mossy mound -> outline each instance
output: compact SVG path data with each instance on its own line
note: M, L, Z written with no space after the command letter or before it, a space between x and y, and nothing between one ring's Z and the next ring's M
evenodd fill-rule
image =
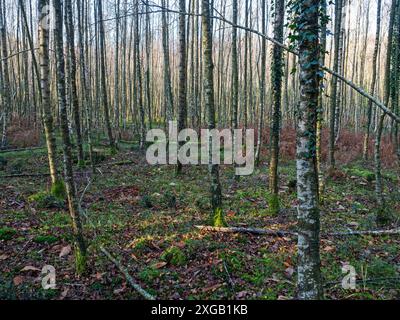
M275 194L271 194L270 196L269 194L267 198L269 206L269 211L271 215L278 215L280 211L280 204L279 197Z
M172 265L177 266L182 266L186 264L187 263L187 259L183 251L180 249L176 247L171 247L166 250L165 250L161 256L161 259L166 262Z
M152 247L152 240L154 240L150 237L145 237L143 238L137 239L130 244L130 247L137 253L141 253L148 252Z
M366 179L369 182L373 182L375 179L375 173L370 170L363 168L356 167L346 170L346 172L349 176L350 175Z
M384 227L390 225L390 224L393 220L393 215L389 208L387 207L382 206L377 209L376 216L376 224L380 227Z
M154 207L152 198L148 195L144 195L140 200L140 205L144 208L150 209Z
M51 192L50 191L51 195L52 195L58 199L61 200L66 198L66 189L65 185L63 181L60 180L58 181L52 185Z
M64 201L50 193L46 192L40 192L38 193L33 195L28 198L28 201L33 204L37 207L43 209L60 208L64 208Z
M163 196L163 201L168 208L176 208L177 203L177 199L175 194L171 192L167 191Z

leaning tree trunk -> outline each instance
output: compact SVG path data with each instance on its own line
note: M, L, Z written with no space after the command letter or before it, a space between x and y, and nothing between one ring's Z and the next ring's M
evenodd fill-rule
M211 27L210 8L210 4L208 0L202 0L202 27L203 49L204 75L205 109L206 107L208 114L208 127L210 131L216 128L214 97L214 82L213 71L214 67L212 57L212 38ZM212 225L218 227L225 226L222 209L222 195L219 173L219 164L212 164L212 148L213 146L211 136L209 136L208 146L209 150L209 171L211 179L211 193L212 215Z
M282 89L283 65L283 50L280 46L274 45L272 55L273 59L272 64L272 94L273 104L271 132L271 153L269 173L270 205L271 214L275 214L279 213L279 187L278 174L279 152L280 127L281 119ZM280 43L283 43L284 15L285 16L285 0L275 0L274 21L274 39Z
M74 235L76 273L81 274L86 270L86 246L83 235L83 230L79 210L79 206L75 184L74 180L72 158L71 144L68 125L68 119L66 101L65 78L65 68L63 50L63 37L62 6L60 0L53 0L53 4L55 12L55 38L56 48L57 70L57 84L58 98L60 113L61 131L63 143L64 167L64 176L70 214L72 219L72 224Z
M322 288L321 281L319 244L320 230L320 221L318 203L318 180L316 166L316 125L320 79L319 72L319 60L320 56L318 24L319 20L318 10L311 10L311 8L319 8L320 0L302 0L299 4L296 22L299 38L298 42L300 73L300 101L298 113L297 142L297 172L298 214L298 298L303 299L322 299Z

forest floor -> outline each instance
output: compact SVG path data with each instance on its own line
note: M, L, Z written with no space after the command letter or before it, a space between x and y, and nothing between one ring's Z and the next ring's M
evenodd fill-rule
M45 198L30 202L30 196L49 189L48 176L20 177L4 177L14 174L47 173L47 160L45 150L1 154L2 164L0 175L0 299L141 299L117 269L98 249L100 244L107 248L128 270L130 274L145 290L161 299L292 299L295 295L296 273L296 237L257 236L248 234L226 234L201 231L194 226L206 224L209 217L209 181L206 167L185 167L183 176L176 178L174 166L148 166L142 151L126 144L118 155L108 154L98 166L102 173L93 179L89 169L81 169L75 174L80 195L87 186L89 179L93 180L81 201L93 224L85 222L85 232L89 245L88 272L82 277L75 276L69 216L64 203ZM327 299L400 299L400 235L374 236L367 235L332 237L322 235L321 244L322 271ZM252 175L235 182L232 167L222 167L221 174L227 225L292 231L296 229L295 163L291 159L280 163L281 185L281 214L272 216L268 207L268 169L265 163ZM372 230L379 229L375 222L376 212L372 166L355 160L350 164L344 165L327 180L321 211L321 228L323 233L357 230ZM385 195L393 223L385 228L397 228L400 215L400 196L398 171L384 169ZM43 290L41 284L41 271L44 265L53 265L56 270L57 289ZM342 290L342 265L353 265L357 273L357 288L353 290Z

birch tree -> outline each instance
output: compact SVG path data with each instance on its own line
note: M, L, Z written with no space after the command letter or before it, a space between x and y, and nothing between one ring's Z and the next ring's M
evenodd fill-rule
M338 87L338 81L337 77L332 77L331 89L330 112L330 125L329 148L329 163L331 168L335 168L335 138L336 118ZM335 8L334 47L334 58L333 72L339 72L340 65L339 67L340 59L339 61L340 51L340 38L342 19L342 4L344 0L337 0L335 3Z
M2 127L1 148L5 148L7 143L7 129L9 117L10 117L11 101L9 82L9 72L8 59L1 60L0 69L0 100L1 112L0 116L2 120ZM6 18L6 9L0 1L0 46L1 44L0 57L5 59L8 55L7 33Z
M55 12L55 36L57 67L57 83L58 101L60 110L61 132L63 142L62 146L63 150L64 164L64 176L69 210L71 217L74 236L75 262L75 266L77 274L82 274L86 268L86 246L83 235L83 229L79 210L79 206L74 178L71 145L69 131L67 109L66 102L65 79L65 68L63 50L63 34L62 9L61 0L53 0L53 4Z
M377 70L377 62L379 50L381 29L381 14L382 0L378 0L377 5L376 35L375 38L374 51L372 61L372 77L370 85L370 91L373 96L376 88ZM366 132L364 138L363 152L363 156L364 160L368 159L369 146L370 132L372 120L372 101L369 99L367 109L367 122L365 128Z
M270 204L270 209L273 214L279 213L279 187L278 174L279 152L280 129L281 117L282 91L283 63L283 49L276 45L274 45L272 55L272 81L271 86L273 105L271 129L271 153L269 174ZM283 43L284 20L285 12L285 0L275 0L274 5L274 39L280 43Z
M385 204L385 199L383 193L382 177L381 168L382 167L381 160L381 141L384 127L383 129L386 113L382 113L379 119L375 140L374 161L375 159L375 186L377 202L379 207L377 219L378 223L383 224L387 222L388 218L387 212L384 206ZM384 101L385 105L389 105L391 94L391 89L392 87L390 83L391 77L392 58L393 46L393 32L395 20L396 6L396 0L392 0L390 8L391 8L390 14L388 36L388 46L386 56L384 80ZM378 9L378 16L380 13Z
M77 76L77 68L75 46L75 38L74 33L75 33L73 21L73 9L71 0L65 0L65 7L67 20L64 22L68 25L67 32L67 44L69 55L69 77L71 86L70 90L71 94L71 101L74 118L75 128L77 141L78 155L78 164L83 167L84 161L83 145L81 127L81 121L79 101L78 97Z
M39 60L40 70L41 96L41 110L43 119L48 155L50 175L51 176L52 186L51 192L56 196L61 197L64 195L64 184L60 178L57 171L56 156L56 142L54 128L53 117L51 105L50 88L49 78L50 74L49 63L49 27L47 19L49 14L48 10L49 0L38 0L39 18Z
M211 29L210 6L210 2L207 0L202 0L202 32L203 50L204 72L204 83L205 105L208 115L208 129L212 130L216 128L214 97L214 79L213 72L214 66L212 56L212 36ZM208 139L209 163L209 172L211 180L211 193L212 215L212 224L216 227L220 227L225 225L222 209L222 194L219 173L219 164L212 164L212 148L213 146L211 136L209 136Z
M100 58L101 82L101 86L102 102L104 110L104 115L109 142L110 147L114 152L116 147L115 142L113 135L110 118L107 83L106 74L107 74L106 69L106 53L105 36L103 16L102 1L98 0L97 5L98 16L99 26Z
M186 128L187 122L187 60L186 37L186 17L185 19L186 3L185 5L186 0L179 0L179 8L180 12L179 19L179 103L178 128L178 132L180 132ZM182 171L182 163L178 160L177 170L177 174L180 174Z
M319 16L320 0L293 0L288 2L294 16L294 25L296 30L299 55L300 75L300 101L298 113L296 168L297 166L298 225L298 299L322 299L322 291L319 246L320 222L318 200L318 180L316 166L316 127L320 78L319 71L320 48L319 39Z

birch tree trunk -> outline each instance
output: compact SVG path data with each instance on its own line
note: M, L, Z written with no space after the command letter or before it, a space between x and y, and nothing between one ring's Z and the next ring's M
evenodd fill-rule
M179 0L179 8L180 12L179 19L179 107L178 128L178 132L180 132L186 128L187 122L187 60L186 37L186 20L185 16L186 4L185 5L186 0ZM177 171L177 175L181 174L182 170L182 165L178 158Z
M231 125L232 131L239 128L238 118L239 90L239 78L238 51L237 44L238 32L236 27L238 20L238 0L233 0L232 4L233 16L232 21L234 25L232 29L232 85L231 106L232 110ZM233 146L236 146L236 141L233 141ZM239 179L239 176L234 176L238 179ZM236 157L236 150L234 150ZM235 135L232 136L235 137Z
M337 77L332 77L331 97L330 106L330 122L329 151L329 163L331 168L335 168L335 138L336 118L337 102L338 81ZM335 46L334 53L334 62L333 69L335 72L339 72L339 57L341 24L342 13L342 2L345 0L337 0L335 3L335 23L334 46Z
M55 39L56 47L57 69L57 81L58 101L60 110L61 130L63 143L64 167L64 176L69 209L72 221L72 226L74 235L75 265L77 274L83 274L86 268L86 246L83 235L83 230L79 210L79 206L74 179L73 170L71 145L68 124L68 120L66 102L65 79L65 70L63 50L63 33L62 10L61 0L53 0L53 4L55 12Z
M116 148L111 125L109 108L108 93L106 74L106 54L105 37L103 17L102 1L98 0L97 5L99 25L100 49L99 47L100 52L101 86L102 101L104 110L104 115L109 142L110 147L114 153Z
M262 134L264 117L265 101L265 94L266 72L265 70L266 66L266 39L263 37L261 40L261 67L260 78L261 76L260 83L260 99L259 97L260 105L260 111L257 130L258 134L257 139L257 143L255 157L257 167L260 163L262 143L263 135ZM266 26L267 22L266 15L266 0L261 0L261 15L262 33L266 35Z
M383 129L386 113L383 113L380 117L376 134L375 141L374 159L375 161L375 188L377 201L379 208L377 216L377 220L379 224L383 224L387 223L388 218L387 213L385 209L385 200L383 194L383 190L381 168L382 167L381 160L381 141L382 137ZM395 18L396 8L396 0L391 0L391 6L388 35L388 47L386 55L385 73L384 86L385 93L384 94L384 102L387 107L389 105L391 89L390 81L391 79L392 60L393 38L393 31ZM377 14L380 14L379 10Z
M151 131L153 123L152 110L153 105L151 87L152 89L151 82L151 45L152 39L150 14L146 14L145 28L146 32L145 31L146 61L145 79L146 83L146 102L148 117L148 123L149 121L148 127ZM148 1L145 2L148 4Z
M143 102L143 89L142 72L141 70L142 66L140 52L140 34L139 25L140 27L139 18L139 0L135 0L134 5L134 36L135 40L134 43L134 51L135 71L136 97L137 107L139 111L140 121L140 148L143 149L145 145L146 130L145 119L145 112Z
M397 1L396 13L395 17L396 17L394 29L394 39L393 43L394 49L394 56L393 69L391 81L391 85L392 87L391 92L393 107L395 114L399 114L399 96L400 74L400 1ZM400 164L400 152L399 129L399 124L392 119L392 130L394 139L395 151L396 152L399 164Z
M300 103L298 113L297 140L297 179L298 205L298 298L307 300L322 298L322 293L319 246L320 228L317 187L318 181L316 166L316 126L320 78L318 64L320 56L318 25L320 0L302 0L299 4L299 13L296 24L298 28L299 39L298 43L300 71Z
M214 81L213 70L214 68L212 56L212 40L210 12L210 2L207 0L202 0L202 28L203 50L204 72L204 83L205 105L208 115L208 129L212 130L216 128L214 97ZM212 225L216 227L220 227L225 225L222 209L222 194L219 173L219 164L212 164L212 140L210 135L209 138L208 144L209 158L209 170L211 181L211 193L212 215Z
M71 87L70 89L71 95L72 110L73 110L76 134L77 138L78 158L78 165L83 166L84 164L84 158L82 137L81 128L80 109L79 105L77 84L76 80L77 76L76 58L75 47L75 41L73 19L73 15L72 0L65 0L65 7L67 19L68 20L64 22L70 27L66 28L67 32L67 45L69 52L69 63L70 67L69 69L70 73L69 76Z
M377 61L379 49L380 40L381 26L381 14L382 0L378 0L377 5L377 13L376 32L374 50L372 62L372 78L370 86L370 95L374 95L376 87L377 71ZM369 100L367 110L367 122L365 127L366 131L364 138L363 152L363 156L364 160L368 159L369 148L369 144L370 132L372 120L372 102L373 101Z
M169 35L167 18L167 14L165 10L162 10L162 39L163 47L164 69L163 67L164 73L164 87L165 105L166 123L173 120L174 115L173 102L173 98L171 82L170 54L169 47ZM162 7L167 9L168 4L167 0L162 0Z
M10 116L11 104L11 100L9 82L9 71L8 60L4 59L1 63L0 68L0 104L2 112L0 116L2 119L2 129L1 148L5 148L7 143L7 131L8 121ZM0 57L5 59L8 55L7 35L6 20L6 10L4 6L4 13L3 8L1 1L0 2L0 46L1 44Z
M269 206L272 214L278 214L280 209L279 200L279 179L278 175L279 153L280 128L281 118L282 92L283 62L283 49L276 45L274 45L272 55L272 81L271 85L273 105L271 129L271 153L269 173L269 181L270 197ZM285 0L275 0L274 5L274 39L280 43L283 43L283 35L285 11Z
M120 128L120 111L119 90L119 48L120 42L119 44L120 36L120 21L119 17L120 13L120 0L116 0L115 7L115 13L116 17L115 26L115 46L114 69L114 123L116 128Z
M46 9L48 5L48 0L39 0L38 4L40 13L39 18L39 56L40 74L42 98L41 100L42 112L48 155L50 173L52 184L52 194L62 197L64 193L64 185L58 175L56 165L56 142L54 130L53 118L51 105L49 75L50 75L49 62L49 27L46 22L46 20L48 13Z
M324 113L324 102L323 98L324 94L324 89L321 89L320 91L318 112L317 125L317 136L316 140L317 156L318 184L318 192L319 198L320 200L324 190L324 179L322 171L322 133ZM326 0L321 0L321 13L322 17L320 19L321 37L321 48L320 65L325 65L326 58L327 36L327 6Z
M91 134L92 132L92 119L91 121L92 109L91 111L92 104L90 86L90 82L88 72L88 67L87 63L89 63L86 58L84 50L85 50L84 37L84 22L83 24L84 7L85 1L77 0L77 10L78 18L77 16L78 23L79 45L80 73L80 78L82 94L83 104L85 107L85 118L87 137L88 146L89 152L89 157L93 173L95 172L95 165L93 157L93 147Z

